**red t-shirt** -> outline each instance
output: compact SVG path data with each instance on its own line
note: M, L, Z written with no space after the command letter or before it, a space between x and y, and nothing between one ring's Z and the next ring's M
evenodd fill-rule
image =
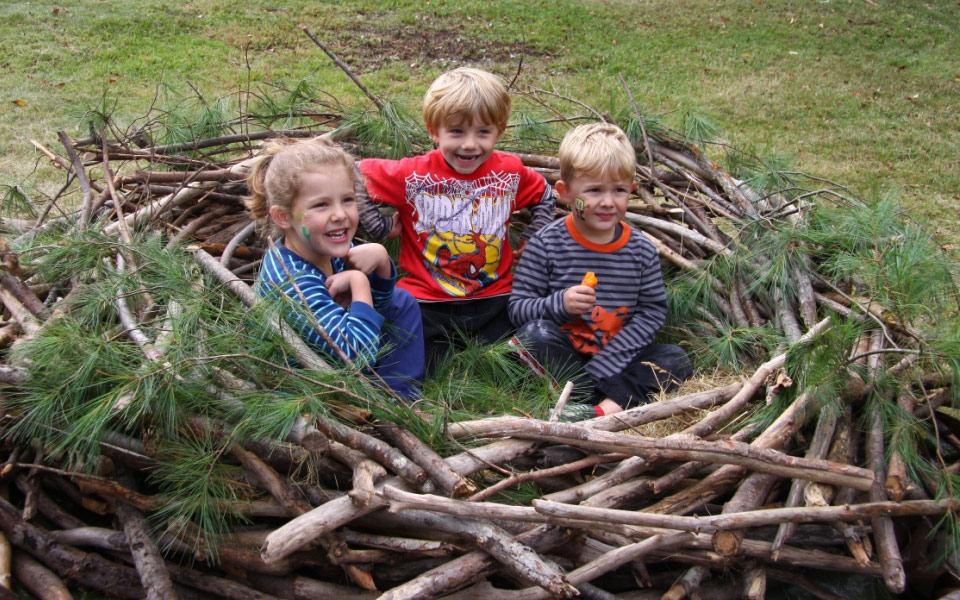
M514 211L540 203L546 184L544 177L524 166L518 157L495 151L488 160L470 175L459 174L448 166L438 149L424 155L398 160L364 159L359 164L370 200L397 207L402 228L399 266L409 274L396 284L422 300L451 300L486 297L508 293L511 289L513 252L507 240L507 231L511 215Z

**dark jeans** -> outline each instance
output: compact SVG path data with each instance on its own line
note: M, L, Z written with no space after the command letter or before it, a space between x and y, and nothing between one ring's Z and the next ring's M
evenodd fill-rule
M374 369L384 382L406 400L415 400L420 398L420 382L424 373L424 346L421 317L417 301L410 293L402 289L395 289L391 303L382 313L385 318L381 333L381 346L386 346L387 350L380 357Z
M486 344L494 343L508 336L512 329L507 313L508 294L486 298L419 303L423 325L424 347L428 372L432 371L445 352L456 343L457 332L473 337Z
M678 346L669 344L652 344L641 350L620 373L599 381L594 381L582 367L593 357L588 354L581 354L574 349L566 333L554 322L542 319L525 324L517 330L517 336L528 351L552 373L563 371L572 373L571 378L579 390L591 392L591 404L597 404L608 396L624 409L647 402L649 394L675 389L678 383L688 379L693 373L692 364L683 349Z

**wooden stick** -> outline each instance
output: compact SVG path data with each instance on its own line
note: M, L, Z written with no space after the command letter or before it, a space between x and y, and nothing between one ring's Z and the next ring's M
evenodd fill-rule
M556 404L552 410L548 420L552 422L558 421L564 407L572 394L574 387L574 382L570 381L567 381L564 386L558 399Z
M6 535L0 532L0 586L10 590L12 582L12 564L13 554L12 547Z
M500 430L491 434L499 436L509 436L568 444L589 449L679 460L694 460L738 465L762 472L844 485L861 490L868 490L873 482L873 476L868 470L826 461L793 457L771 449L730 440L720 443L709 442L685 437L651 438L590 430L580 425L569 423L555 423L510 417L499 418Z
M409 431L389 422L378 425L379 431L392 443L408 456L416 464L422 467L432 480L447 494L457 498L472 495L478 490L474 482L461 476L448 466L434 450L422 442Z
M743 598L746 600L762 600L766 598L767 580L767 569L758 563L752 562L744 571Z
M687 597L693 597L702 584L711 577L709 568L702 566L695 566L688 569L679 579L661 598L661 600L682 600Z
M383 102L363 85L361 81L357 78L349 67L335 54L330 50L304 25L300 25L301 28L311 40L327 54L334 62L359 88L381 111L385 108Z
M18 582L28 591L41 600L73 600L73 596L60 578L52 571L25 552L17 552L14 557L13 563L14 573ZM8 584L5 588L10 589Z
M192 253L197 262L206 270L215 276L235 294L248 306L252 306L256 301L256 296L252 289L203 250L193 249ZM330 366L318 356L307 345L285 322L281 322L279 326L285 342L290 345L295 357L299 363L307 368L319 370L329 370Z
M333 439L354 449L358 450L396 474L413 486L419 488L423 486L428 480L427 473L418 465L414 463L399 451L381 440L330 420L318 418L317 423L319 430Z
M179 597L175 590L159 550L149 536L143 515L135 507L122 502L117 505L117 516L122 526L135 565L148 600L177 600ZM133 477L128 475L124 478L129 488L133 482Z
M809 458L824 458L827 454L836 428L837 418L832 408L826 407L821 410L815 431L805 456ZM802 502L806 483L795 479L792 483L785 503L785 507L796 507ZM773 557L775 561L777 551L786 542L796 529L795 524L782 524L779 528L773 544L774 552Z
M143 599L143 593L139 579L134 569L114 564L94 553L85 553L54 541L41 529L20 519L19 511L5 500L0 497L0 526L15 546L28 549L37 558L57 574L71 581L90 588L109 592L117 597L134 600Z
M878 516L872 519L873 533L877 549L879 561L884 574L884 580L888 589L897 595L904 592L906 585L906 576L892 521L889 517ZM885 480L884 469L884 444L883 421L878 402L886 401L876 396L874 403L868 404L866 416L867 422L866 452L868 467L875 471L876 479L869 491L868 496L872 502L881 502L888 499L882 485ZM868 366L871 379L875 379L879 373L881 354L875 353L868 357ZM871 351L883 349L886 338L882 332L878 331L872 335Z
M729 501L725 503L722 510L723 514L730 514L752 510L761 506L772 488L777 482L778 478L772 475L760 473L752 473L743 481ZM713 536L713 546L717 553L723 556L734 556L738 554L745 534L744 530L717 531Z

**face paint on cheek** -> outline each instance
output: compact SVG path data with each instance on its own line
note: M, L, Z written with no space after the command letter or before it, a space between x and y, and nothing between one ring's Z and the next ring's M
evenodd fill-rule
M302 234L307 241L311 240L311 235L308 231L305 226L301 225L301 230Z
M574 208L576 212L579 219L584 221L584 207L585 205L583 200L579 197L574 199Z

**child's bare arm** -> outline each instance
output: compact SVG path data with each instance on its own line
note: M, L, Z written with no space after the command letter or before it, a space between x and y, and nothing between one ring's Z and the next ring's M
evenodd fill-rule
M358 270L347 270L330 276L326 280L326 286L331 297L340 305L346 308L353 302L363 302L371 306L374 305L369 281L366 274Z
M346 257L350 264L356 269L368 275L374 273L380 277L385 278L389 278L393 276L393 271L392 264L387 251L382 245L374 243L356 245L349 250Z

